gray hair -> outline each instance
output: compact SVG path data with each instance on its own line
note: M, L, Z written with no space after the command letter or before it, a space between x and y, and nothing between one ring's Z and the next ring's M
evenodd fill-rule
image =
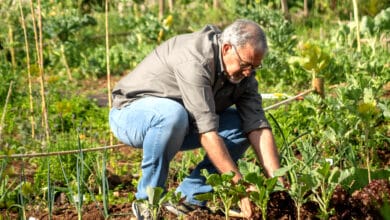
M224 29L221 35L221 39L222 43L228 43L238 47L246 46L244 45L248 44L256 50L260 50L265 54L268 50L267 40L264 32L260 26L256 23L250 20L242 19L238 19Z

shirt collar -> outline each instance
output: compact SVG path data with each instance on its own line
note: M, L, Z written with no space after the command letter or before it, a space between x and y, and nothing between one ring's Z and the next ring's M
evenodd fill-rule
M217 64L216 67L217 69L216 70L219 76L220 75L225 71L223 66L222 53L222 43L220 37L222 35L218 34L217 37L217 43L218 59L216 59Z

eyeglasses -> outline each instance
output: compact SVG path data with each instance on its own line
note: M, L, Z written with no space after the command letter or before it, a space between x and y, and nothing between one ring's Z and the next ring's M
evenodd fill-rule
M233 48L240 62L240 69L243 70L248 70L255 71L262 68L262 62L259 66L255 66L252 64L244 61L239 54L235 45L232 45Z

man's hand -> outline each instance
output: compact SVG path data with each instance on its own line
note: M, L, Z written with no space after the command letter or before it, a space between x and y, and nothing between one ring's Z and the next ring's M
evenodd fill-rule
M253 209L252 204L248 197L245 197L240 200L240 207L243 217L247 219L251 219L253 216Z
M253 212L253 206L249 198L250 197L242 197L240 201L240 205L241 213L244 218L249 219L253 218L254 213ZM248 187L246 190L247 194L248 193L252 192L257 191L256 187L253 185L248 185Z

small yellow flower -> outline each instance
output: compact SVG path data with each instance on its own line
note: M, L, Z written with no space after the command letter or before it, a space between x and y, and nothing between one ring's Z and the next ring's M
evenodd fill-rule
M163 21L163 27L167 29L170 28L173 22L173 17L172 15L168 15Z
M274 93L273 95L277 97L279 99L283 98L286 96L282 93Z
M80 134L79 136L80 140L85 140L86 138L85 134Z
M379 108L378 110L376 102L374 99L373 101L367 102L360 102L358 105L358 110L357 108L358 113L364 117L367 117L372 116L378 113L379 112Z

